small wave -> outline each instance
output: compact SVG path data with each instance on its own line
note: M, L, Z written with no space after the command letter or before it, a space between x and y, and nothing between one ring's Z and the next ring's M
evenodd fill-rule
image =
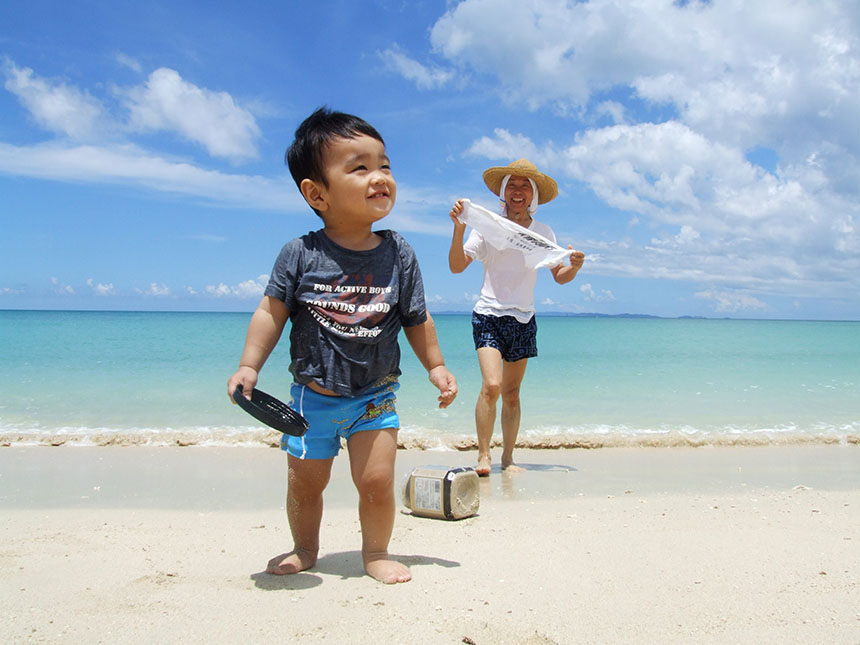
M676 428L631 428L623 426L596 426L574 430L557 428L521 431L517 446L526 449L574 449L676 447L801 445L860 445L860 424L851 424L842 427L822 426L801 431L793 427L758 429L727 427L716 430L705 430L684 426ZM62 427L50 430L39 428L0 428L0 446L217 446L226 447L259 446L279 447L282 434L259 426L234 427L148 428L123 429ZM478 450L475 434L453 434L427 428L404 428L399 432L398 445L400 449L435 451L461 451ZM498 432L491 446L501 447L501 439Z
M86 447L109 446L218 446L226 447L257 446L278 447L282 435L278 432L263 428L247 427L207 428L146 428L124 429L96 428L58 428L52 431L42 430L34 430L0 431L0 447L20 446L79 446Z

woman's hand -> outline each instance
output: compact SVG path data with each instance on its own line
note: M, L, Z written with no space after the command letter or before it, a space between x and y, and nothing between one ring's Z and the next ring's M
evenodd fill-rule
M458 216L465 210L465 206L462 199L455 202L449 214L450 217L454 224L455 228L459 228L464 229L466 225L460 221Z

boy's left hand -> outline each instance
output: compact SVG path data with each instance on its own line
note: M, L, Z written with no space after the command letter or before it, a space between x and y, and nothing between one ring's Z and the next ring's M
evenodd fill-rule
M442 365L429 370L429 378L432 384L439 389L440 395L438 398L440 408L446 408L456 397L458 390L456 379L446 366Z

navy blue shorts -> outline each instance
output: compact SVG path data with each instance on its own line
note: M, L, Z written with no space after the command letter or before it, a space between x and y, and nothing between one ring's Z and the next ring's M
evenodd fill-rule
M537 349L536 338L537 328L535 316L527 323L522 323L512 316L503 316L499 317L472 312L473 337L476 350L482 347L493 347L501 353L503 360L513 362L526 358L537 357Z

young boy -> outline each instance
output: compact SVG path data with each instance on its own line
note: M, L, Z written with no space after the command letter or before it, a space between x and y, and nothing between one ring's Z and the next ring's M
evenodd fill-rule
M284 435L281 446L288 454L287 514L294 542L294 550L271 559L266 571L279 575L295 573L312 567L317 560L324 491L342 438L346 439L353 482L358 490L363 562L367 574L384 583L399 583L412 579L407 566L390 558L388 548L395 517L394 468L399 421L395 406L400 353L397 340L401 326L412 348L440 392L439 407L447 407L457 394L456 380L444 365L432 318L426 310L421 275L413 249L393 230L372 231L372 226L390 212L395 202L396 187L382 137L373 127L357 117L320 108L300 125L285 158L289 169L307 203L323 219L323 228L286 243L277 260L262 300L251 319L239 368L228 381L229 396L240 383L247 397L289 318L293 407L308 419L310 428L303 438Z

